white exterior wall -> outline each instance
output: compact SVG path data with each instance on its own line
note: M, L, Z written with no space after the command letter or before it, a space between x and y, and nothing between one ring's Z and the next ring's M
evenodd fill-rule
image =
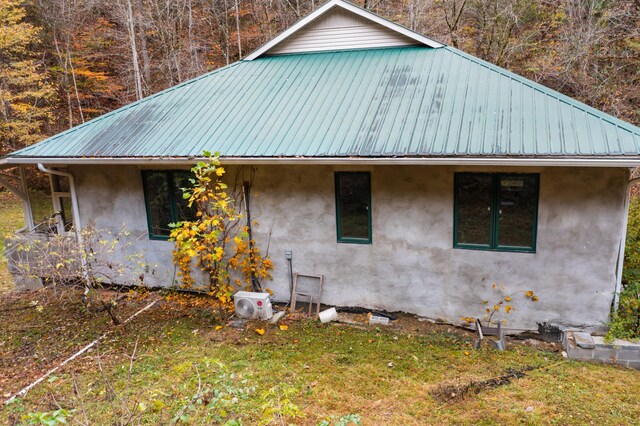
M258 223L254 236L264 251L270 234L269 253L274 263L273 282L268 284L279 301L288 299L288 272L284 252L292 249L294 272L325 274L323 303L342 306L349 305L408 312L455 322L466 316L483 317L483 299L493 304L500 296L491 288L493 282L505 285L509 291L532 290L541 298L535 303L527 301L520 295L513 298L513 311L506 317L509 327L536 329L536 323L544 321L568 326L597 327L607 321L614 290L616 264L624 215L623 207L628 173L626 169L581 168L500 168L429 166L257 166L252 193L252 214ZM453 249L453 178L456 171L541 173L536 253L516 253ZM174 272L171 260L172 243L148 240L140 169L132 166L74 166L69 170L76 175L81 216L85 224L93 217L98 228L125 226L136 237L141 237L135 244L151 266L144 279L150 285L171 285ZM369 245L336 243L334 171L371 171L373 243ZM229 167L228 175L233 177L235 168Z
M316 51L325 51L403 46L418 45L418 42L397 32L340 8L337 8L302 29L268 51L268 54L286 54Z

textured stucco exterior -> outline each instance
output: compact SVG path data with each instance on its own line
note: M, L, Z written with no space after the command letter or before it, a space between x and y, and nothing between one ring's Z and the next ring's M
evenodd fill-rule
M432 166L292 166L256 166L251 203L253 216L257 221L255 238L264 250L268 246L274 265L272 288L277 300L287 300L289 284L285 250L292 250L294 272L325 274L323 303L342 306L349 305L408 312L455 322L466 316L482 317L485 307L481 301L493 302L501 298L491 283L503 284L509 291L534 290L540 300L534 303L519 295L513 298L513 310L507 318L509 327L530 329L544 321L567 326L596 327L607 321L615 285L616 264L624 218L624 203L628 170L608 168L504 168ZM453 178L456 171L540 173L540 188L536 253L515 253L453 249ZM145 283L156 286L170 286L175 278L171 258L172 242L148 240L140 166L74 166L69 168L76 178L82 224L94 222L97 228L119 228L124 225L136 240L133 244L150 266L145 276ZM334 171L371 171L373 244L349 244L336 242ZM238 173L248 173L248 168L229 167L228 175L231 179Z

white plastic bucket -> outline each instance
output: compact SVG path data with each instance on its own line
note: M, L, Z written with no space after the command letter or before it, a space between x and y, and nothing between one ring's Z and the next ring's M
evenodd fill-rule
M330 308L319 313L319 318L322 323L327 323L332 321L336 321L338 320L338 316L337 312L335 308Z

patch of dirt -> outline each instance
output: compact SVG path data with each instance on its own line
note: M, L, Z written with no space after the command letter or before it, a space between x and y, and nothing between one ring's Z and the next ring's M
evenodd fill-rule
M462 399L469 395L477 394L484 390L490 390L511 383L512 380L521 378L525 376L527 371L531 371L537 367L528 366L521 369L509 369L505 370L505 374L495 377L483 380L471 380L467 383L442 383L429 392L433 398L440 402L447 403Z
M0 298L0 361L0 397L7 397L18 391L98 337L108 330L116 331L124 326L114 326L108 314L96 306L85 306L82 302L82 290L59 287L27 292L9 293ZM121 322L151 301L147 296L140 296L136 293L124 295L113 291L105 290L99 292L99 296L105 300L119 300L116 313Z

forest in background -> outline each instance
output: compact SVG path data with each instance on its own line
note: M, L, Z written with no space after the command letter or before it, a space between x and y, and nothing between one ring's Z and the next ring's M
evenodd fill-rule
M0 0L0 155L33 143L126 104L242 58L324 2L315 0ZM640 125L640 0L358 0L357 4L429 37L453 46L543 84L634 124Z

